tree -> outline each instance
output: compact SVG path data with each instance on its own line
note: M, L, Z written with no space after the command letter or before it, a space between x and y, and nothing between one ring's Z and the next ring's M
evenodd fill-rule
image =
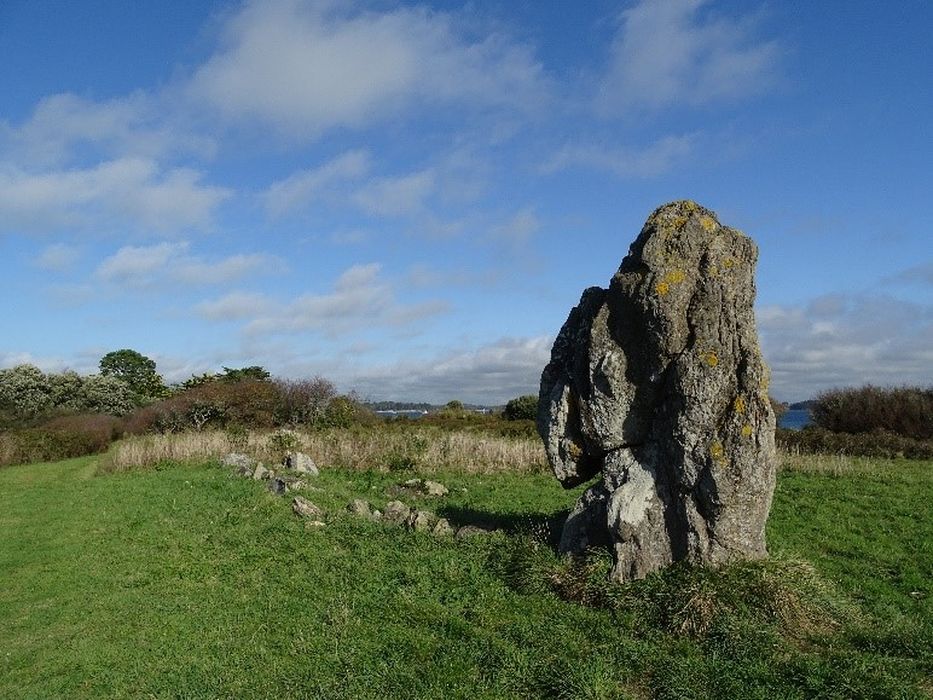
M538 397L531 395L524 395L511 400L506 404L503 415L506 419L511 421L528 419L533 420L537 417Z
M11 369L0 370L0 408L15 421L34 419L47 413L54 407L51 387L48 376L35 366L23 363Z
M130 412L134 409L137 396L128 383L112 375L91 375L84 379L82 390L82 409L94 413L121 416Z
M99 367L103 376L116 378L126 383L137 397L142 400L157 398L164 396L166 392L166 388L161 377L156 371L156 362L134 350L128 349L122 349L108 353L100 360Z
M219 377L223 380L233 382L245 380L266 381L270 380L271 376L267 370L260 366L250 366L242 368L233 368L223 367L224 373Z

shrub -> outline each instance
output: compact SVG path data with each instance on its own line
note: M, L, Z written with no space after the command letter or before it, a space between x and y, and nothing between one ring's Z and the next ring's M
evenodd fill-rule
M538 397L531 395L525 395L509 400L504 409L503 414L506 419L511 421L518 420L535 420L537 415Z
M319 376L309 379L276 379L274 384L278 393L278 402L276 410L276 421L278 425L299 425L314 426L324 419L330 403L337 395L336 389L330 381Z
M0 434L0 465L54 461L104 452L122 432L120 420L111 416L97 415L77 415L57 418L39 427L11 430Z
M933 388L906 387L894 388L881 388L868 385L860 388L836 389L820 393L811 409L812 418L819 427L835 432L856 434L883 431L920 440L933 440Z
M777 429L776 434L776 442L778 447L785 452L811 454L832 454L892 459L903 457L914 459L933 459L933 440L919 440L884 431L876 431L869 433L854 433L833 432L817 426L808 426L801 430Z

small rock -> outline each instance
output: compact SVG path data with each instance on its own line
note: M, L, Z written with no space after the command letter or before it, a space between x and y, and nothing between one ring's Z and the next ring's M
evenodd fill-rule
M393 500L386 504L384 512L384 520L389 523L399 525L404 523L407 519L411 511L410 507L402 502L397 500Z
M272 478L274 476L274 472L268 469L260 462L256 467L251 477L255 480L263 480Z
M310 456L301 452L288 452L283 461L283 465L287 468L302 474L307 474L311 476L317 476L319 472L318 468Z
M454 531L449 522L446 518L439 518L432 529L432 535L445 537L454 535Z
M434 513L412 509L406 521L406 527L412 530L419 531L427 531L432 529L435 524L437 519Z
M246 465L243 465L236 467L235 472L238 476L245 477L252 477L254 471L253 467Z
M314 518L315 522L324 516L324 512L321 508L304 498L297 496L293 498L292 507L293 511L298 515L305 518Z
M475 525L466 525L457 529L455 537L459 540L471 538L477 536L489 535L492 531L486 529Z
M256 461L248 455L241 453L229 453L221 459L221 465L223 466L235 468L249 468L251 472L255 465Z
M326 526L324 522L319 520L310 520L305 522L305 529L313 529Z
M371 506L366 500L357 498L350 502L347 507L347 511L354 515L367 518L372 518L373 514Z
M300 479L296 479L289 484L290 490L304 490L307 486L306 482ZM313 490L320 490L318 489L310 489Z
M287 482L282 477L276 477L268 479L267 483L267 488L273 493L277 495L282 495L286 493L290 490Z
M426 495L438 497L447 495L449 492L447 488L442 484L438 482L429 480L422 481L422 490Z
M416 479L410 479L390 489L393 493L408 493L414 495L443 496L448 494L448 489L442 484L435 481Z

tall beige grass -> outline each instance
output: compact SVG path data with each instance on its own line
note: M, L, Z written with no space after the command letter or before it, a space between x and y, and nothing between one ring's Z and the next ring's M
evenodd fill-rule
M815 473L836 476L846 476L856 474L877 474L885 472L891 460L853 456L842 454L816 454L802 453L798 450L781 450L779 454L780 470L790 472Z
M368 469L385 470L410 467L422 472L457 471L468 473L529 472L544 470L547 464L542 444L538 439L502 437L473 432L451 432L428 429L416 429L409 431L355 429L319 431L307 433L289 432L287 439L294 439L297 448L311 456L319 466L363 470ZM282 436L276 438L276 433L252 433L236 436L219 430L175 434L132 437L120 441L112 447L105 462L105 471L121 471L152 466L161 462L194 462L218 459L229 452L244 452L269 464L281 462Z

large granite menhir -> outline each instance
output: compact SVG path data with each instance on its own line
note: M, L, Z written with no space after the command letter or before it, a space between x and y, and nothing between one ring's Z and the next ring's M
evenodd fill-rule
M588 288L560 331L541 379L537 425L555 475L567 489L599 476L580 498L565 524L560 545L564 552L579 552L593 545L610 545L614 555L613 580L635 580L679 560L711 565L766 556L765 529L775 482L774 417L768 397L768 371L760 354L754 316L756 245L740 231L721 225L714 213L690 201L679 201L661 207L651 215L607 288Z

